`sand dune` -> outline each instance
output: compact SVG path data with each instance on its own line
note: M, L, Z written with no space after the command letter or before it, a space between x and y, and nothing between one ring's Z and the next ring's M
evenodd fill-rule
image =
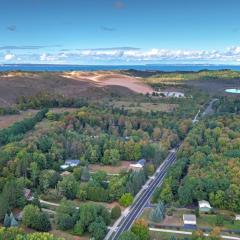
M71 72L66 72L62 75L63 77L78 80L91 82L95 83L98 87L105 86L120 86L125 87L137 93L141 93L144 94L153 92L153 89L149 86L143 83L140 78L137 78L128 76L114 72L109 71L107 72L102 71L90 72L73 71Z

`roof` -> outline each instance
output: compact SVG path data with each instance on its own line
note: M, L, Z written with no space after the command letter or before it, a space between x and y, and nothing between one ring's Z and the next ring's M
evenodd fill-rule
M63 164L65 165L61 165L60 168L64 170L65 169L69 168L69 165Z
M202 200L198 202L199 204L199 208L211 208L211 206L209 202L204 200Z
M189 214L184 214L183 217L184 222L185 221L192 222L196 222L197 220L195 215Z
M139 168L143 168L143 165L142 165L138 163L136 164L130 164L130 167Z
M72 159L67 159L65 162L66 165L71 165L72 164L76 165L80 164L80 160Z
M145 159L141 159L136 163L141 165L144 166L146 162L146 160Z

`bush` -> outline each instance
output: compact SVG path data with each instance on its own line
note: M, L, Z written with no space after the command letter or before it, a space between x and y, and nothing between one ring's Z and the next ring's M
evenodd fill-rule
M40 211L40 209L36 206L31 205L27 205L23 210L23 224L28 227L32 228L39 231L49 231L51 228L51 224L48 215L45 213Z
M126 193L122 195L119 201L120 205L126 207L130 206L132 203L134 198L133 197L131 193Z
M115 220L119 218L121 215L121 210L120 206L117 205L113 207L111 211L111 218Z
M74 229L74 234L81 236L83 235L84 231L84 227L81 221L79 221L75 224Z
M221 215L217 215L216 218L216 226L223 226L224 221L224 217Z

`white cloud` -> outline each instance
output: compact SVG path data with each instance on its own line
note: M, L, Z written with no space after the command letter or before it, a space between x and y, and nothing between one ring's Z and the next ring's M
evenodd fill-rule
M4 56L4 60L8 61L12 61L11 60L15 59L15 55L10 53L8 53Z
M180 49L168 49L154 48L147 50L143 50L136 48L106 48L86 49L72 50L56 52L46 52L41 54L35 53L24 53L16 55L8 53L2 58L6 61L16 60L18 62L25 62L38 63L40 59L41 63L59 63L80 64L103 63L109 64L118 63L129 63L127 64L136 63L198 63L220 63L226 64L239 63L240 57L240 46L234 46L226 48L225 50L202 50Z

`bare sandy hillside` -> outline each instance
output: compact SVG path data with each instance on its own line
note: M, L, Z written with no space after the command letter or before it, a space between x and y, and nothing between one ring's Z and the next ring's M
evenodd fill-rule
M134 77L130 77L116 72L106 71L98 71L96 72L36 72L32 73L24 72L0 73L0 106L7 106L16 103L17 99L22 96L33 96L40 92L47 92L53 94L59 94L66 97L75 98L81 97L98 98L112 93L116 93L122 95L127 95L133 93L143 93L152 92L152 88L142 83L141 80Z
M145 84L138 78L128 76L114 72L108 71L109 72L104 71L88 72L79 72L73 71L71 72L67 72L62 75L64 77L77 80L84 81L92 82L99 86L120 86L128 88L133 91L137 93L144 93L142 94L150 93L154 90L149 86Z

